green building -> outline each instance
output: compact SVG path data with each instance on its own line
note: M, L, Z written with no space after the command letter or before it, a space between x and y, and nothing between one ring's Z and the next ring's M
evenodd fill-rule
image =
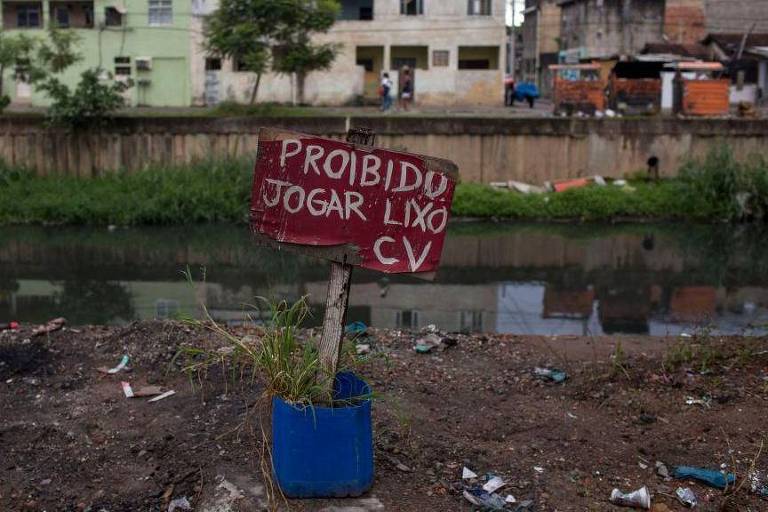
M155 0L103 0L71 1L49 0L32 1L0 0L2 7L2 27L5 34L10 35L22 32L29 36L47 38L47 29L52 26L76 31L81 38L79 50L84 59L68 69L61 76L66 85L75 86L83 69L97 67L112 72L118 80L132 78L135 85L124 93L129 106L187 106L192 104L190 77L191 32L199 29L200 23L193 23L193 5L205 1ZM49 102L45 95L37 92L22 80L15 80L13 69L7 71L2 92L9 95L15 105L45 106Z

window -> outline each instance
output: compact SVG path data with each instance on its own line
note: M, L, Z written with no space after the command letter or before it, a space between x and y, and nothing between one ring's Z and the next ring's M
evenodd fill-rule
M67 6L63 5L64 6L55 6L55 17L56 23L59 28L65 28L69 27L69 10Z
M356 65L359 66L363 66L364 70L367 72L373 72L373 59L369 58L358 58L356 61Z
M27 59L17 59L14 71L14 80L21 82L29 82L29 73L30 61Z
M115 75L119 77L120 76L131 76L131 68L130 57L114 57L115 71Z
M412 310L402 310L396 312L396 324L398 328L414 329L418 328L419 322L419 315L418 311Z
M471 69L478 70L482 69L485 70L490 69L490 65L488 59L464 59L459 61L459 69Z
M179 310L179 302L176 300L158 299L155 305L156 309L156 313L155 315L156 319L165 319L174 318L178 316Z
M338 20L373 20L373 4L374 0L340 0L340 9L337 15Z
M235 58L233 61L233 71L238 72L249 72L247 64L243 59L239 58Z
M149 25L153 26L166 25L171 25L173 20L172 9L172 0L149 0Z
M449 50L433 50L432 65L436 67L445 67L449 65Z
M460 311L460 330L463 332L481 332L483 329L482 321L483 319L483 315L482 311Z
M492 14L491 9L491 0L468 0L468 15L478 15L489 16Z
M93 6L86 5L82 8L83 10L84 26L89 28L94 26Z
M114 7L105 7L105 26L122 26L122 14Z
M401 5L400 11L401 15L424 15L424 10L423 6L424 0L400 0L400 7Z
M37 28L41 27L41 8L40 4L19 4L16 6L17 22L17 27L22 28Z
M210 57L205 59L205 71L217 71L221 70L221 58L216 58Z
M489 46L469 46L467 47L459 47L458 52L458 68L461 70L492 70L499 69L499 47Z

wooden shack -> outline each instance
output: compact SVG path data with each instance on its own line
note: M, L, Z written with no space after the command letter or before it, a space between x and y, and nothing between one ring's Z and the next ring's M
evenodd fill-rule
M597 64L559 64L549 66L553 79L553 98L554 110L555 114L564 113L569 115L579 111L590 115L599 110L604 110L606 105L605 91L607 81L601 78L601 66Z
M730 79L722 77L724 69L722 64L717 62L680 62L669 65L675 69L673 111L682 115L703 116L727 115L729 111L729 95Z
M659 111L661 100L661 79L660 74L664 64L660 62L624 61L616 64L611 73L609 80L608 95L610 108L623 113L634 114L653 114Z

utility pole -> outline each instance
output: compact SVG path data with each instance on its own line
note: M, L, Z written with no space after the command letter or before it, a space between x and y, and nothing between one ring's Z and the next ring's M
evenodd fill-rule
M510 55L509 59L510 67L510 74L515 82L517 82L516 69L516 35L515 16L516 0L509 0L509 5L511 9L511 32Z
M757 23L753 21L753 23L749 29L744 35L741 41L738 52L736 56L736 60L740 60L744 51L748 37L754 29L755 28Z

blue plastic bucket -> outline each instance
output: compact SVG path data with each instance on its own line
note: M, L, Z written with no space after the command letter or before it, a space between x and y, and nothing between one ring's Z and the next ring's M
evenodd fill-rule
M294 498L309 498L359 496L370 488L374 479L370 389L368 384L351 373L338 373L334 383L334 399L347 400L355 397L366 396L364 400L355 400L352 404L339 407L296 407L277 397L273 398L272 435L273 439L273 469L276 480L285 495Z

